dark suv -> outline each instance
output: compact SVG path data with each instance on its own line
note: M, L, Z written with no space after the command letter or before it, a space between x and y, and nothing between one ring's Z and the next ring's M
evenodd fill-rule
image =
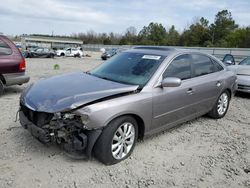
M18 85L23 85L21 84L26 83L29 81L29 77L25 75L26 63L21 53L12 41L11 41L6 37L2 35L0 35L0 96L3 92L5 86Z

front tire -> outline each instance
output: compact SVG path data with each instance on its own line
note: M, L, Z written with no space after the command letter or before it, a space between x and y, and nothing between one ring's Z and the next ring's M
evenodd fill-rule
M216 103L213 108L213 109L207 114L211 117L215 119L219 119L224 117L228 110L230 101L230 95L228 91L224 91L224 93L223 91L217 100Z
M113 120L105 127L94 148L94 154L96 158L102 162L107 165L110 165L115 164L123 160L124 160L130 156L133 150L137 140L138 136L138 126L136 121L133 117L129 116L123 116Z

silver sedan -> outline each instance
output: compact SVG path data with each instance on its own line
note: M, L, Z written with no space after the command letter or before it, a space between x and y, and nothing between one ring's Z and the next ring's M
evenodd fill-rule
M236 91L247 93L250 93L250 57L243 59L238 65L232 66L228 66L228 69L234 72L237 76L237 86Z
M70 156L79 157L90 157L92 153L101 161L106 164L115 164L127 158L132 152L137 140L170 128L182 123L206 114L213 118L223 118L228 110L230 100L234 92L236 76L233 72L229 71L221 61L210 55L192 51L185 51L160 47L137 47L116 55L90 72L85 73L81 72L64 75L41 80L31 86L24 91L20 99L20 121L23 127L39 140L44 143L55 142L63 146L65 150Z

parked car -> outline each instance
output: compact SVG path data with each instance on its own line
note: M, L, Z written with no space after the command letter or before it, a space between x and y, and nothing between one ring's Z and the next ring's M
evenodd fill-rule
M80 47L76 48L66 48L62 50L57 50L56 53L57 56L61 56L72 57L83 57L84 55L83 49Z
M28 82L29 81L29 77L25 74L26 65L25 60L22 55L18 48L17 48L15 44L6 37L2 35L0 35L0 95L4 93L4 88L7 86L17 85L21 85Z
M120 52L122 52L118 49L111 49L107 51L106 51L101 55L101 59L104 60L106 60Z
M248 93L250 93L250 57L248 57L244 59L237 65L232 66L228 66L228 69L232 71L234 71L237 76L237 86L236 91Z
M66 151L72 155L90 157L92 153L102 162L109 165L117 163L127 158L132 152L137 140L206 114L213 118L223 118L228 110L230 100L234 92L236 76L233 72L229 71L221 61L210 55L202 53L157 47L138 47L118 54L88 73L81 72L73 73L41 80L25 90L22 94L20 100L20 122L24 128L29 130L31 134L43 143L56 142L62 145Z
M227 66L231 65L235 65L235 60L234 56L230 54L226 54L223 59L222 62Z
M27 50L23 49L21 45L20 44L16 44L16 46L19 50L24 58L26 58L28 53Z
M45 48L39 47L39 48L32 50L34 51L29 51L26 57L33 58L54 58L55 56L55 55L54 51L47 48Z
M27 51L32 52L33 52L39 48L38 46L32 45L31 46L27 46L26 49Z

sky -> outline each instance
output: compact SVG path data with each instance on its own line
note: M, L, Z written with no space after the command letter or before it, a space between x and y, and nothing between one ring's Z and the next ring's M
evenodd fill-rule
M75 33L86 32L92 30L99 33L106 32L124 33L129 26L134 26L139 33L143 26L147 25L151 22L155 22L162 23L166 28L170 28L174 24L176 29L181 32L198 17L206 17L210 22L214 22L214 18L217 12L224 9L231 11L233 17L240 26L250 26L250 0L105 0L53 0L5 0L0 7L0 32L8 35L31 34L47 34L62 35L68 35Z

